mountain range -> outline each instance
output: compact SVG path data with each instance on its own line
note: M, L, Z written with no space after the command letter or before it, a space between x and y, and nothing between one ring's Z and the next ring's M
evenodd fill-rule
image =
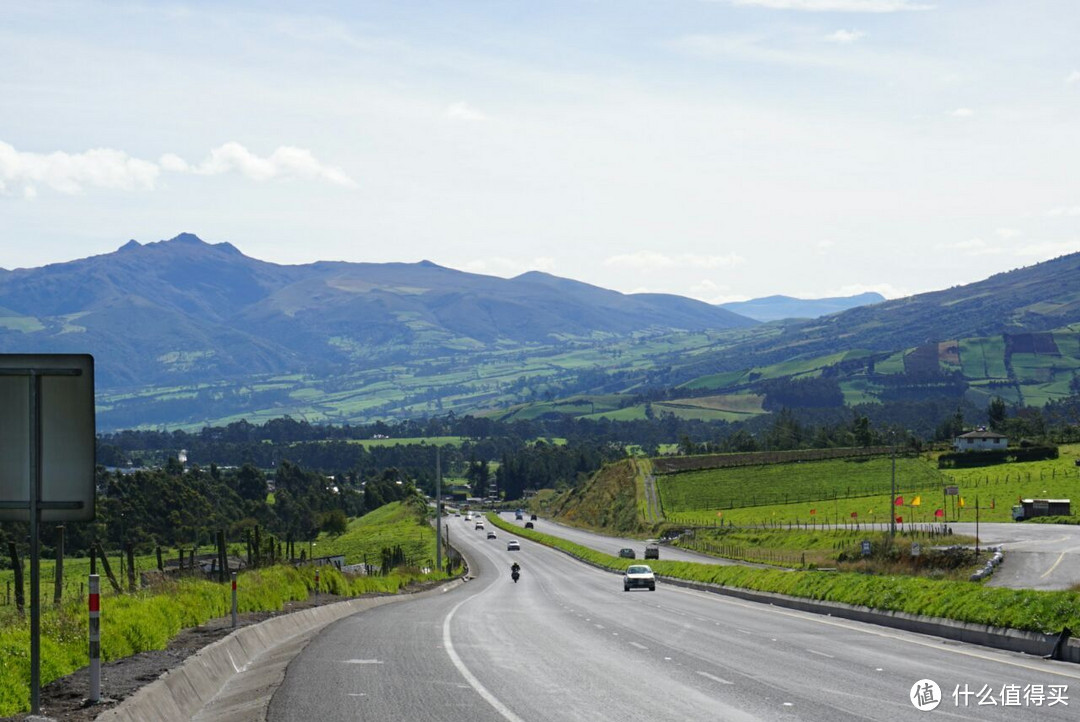
M865 360L861 373L875 375L874 364L896 354L902 371L910 349L977 337L1060 330L1080 321L1080 254L1073 254L967 285L887 302L874 294L844 299L801 300L778 296L722 307L674 295L621 293L535 271L507 279L462 272L430 263L318 263L283 266L250 258L228 243L209 244L187 233L147 245L131 241L112 253L30 269L0 270L0 353L93 353L96 360L99 428L205 424L242 418L265 419L289 413L314 420L347 422L455 411L473 412L591 393L589 412L597 412L597 394L635 394L658 384L743 394L753 391L750 370L774 365L777 375L819 374L838 353ZM978 383L1009 382L988 372ZM1068 381L1063 375L1052 379L1055 394Z
M883 302L886 298L877 292L867 292L851 296L814 299L800 299L784 295L776 295L740 302L731 302L719 304L723 308L758 321L766 322L786 319L815 318L861 306Z
M657 331L746 328L756 321L699 301L665 294L624 294L535 271L510 279L461 272L428 262L383 264L324 262L302 265L277 265L247 257L229 243L208 244L187 232L167 241L144 245L132 240L113 253L37 268L3 272L0 281L0 352L91 352L96 356L98 384L108 387L180 384L255 374L318 370L321 374L361 359L377 364L461 350L496 349L504 345L549 343L561 339L591 339Z

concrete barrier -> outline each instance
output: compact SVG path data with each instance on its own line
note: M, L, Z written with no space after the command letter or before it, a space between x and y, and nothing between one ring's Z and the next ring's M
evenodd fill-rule
M320 629L341 618L383 605L445 592L461 584L461 580L453 580L425 593L375 597L363 597L277 616L260 623L241 628L191 655L182 665L163 674L160 678L140 689L117 706L98 715L95 720L106 722L145 722L149 720L191 720L218 695L231 679L261 657L284 645L313 636Z
M809 599L768 592L762 592L666 577L657 577L667 584L734 597L745 600L868 623L1000 649L1040 656L1051 656L1061 634L1045 634L897 612L886 611L835 602ZM1080 640L1071 637L1058 651L1058 659L1080 664Z

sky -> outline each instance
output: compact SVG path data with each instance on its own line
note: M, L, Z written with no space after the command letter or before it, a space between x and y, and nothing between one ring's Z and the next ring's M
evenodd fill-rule
M506 277L536 269L627 293L674 293L716 304L777 294L816 298L875 291L892 298L964 284L1080 250L1080 4L1072 0L584 0L384 2L70 2L0 3L0 268L27 268L112 252L132 238L146 244L190 231L210 243L229 242L246 255L274 263L431 261L451 268Z

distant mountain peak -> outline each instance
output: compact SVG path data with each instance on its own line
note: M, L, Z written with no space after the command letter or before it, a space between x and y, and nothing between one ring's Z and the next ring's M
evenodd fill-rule
M764 322L790 318L815 318L861 306L879 303L886 300L883 296L875 292L868 292L846 297L838 297L815 299L801 299L783 295L773 295L742 302L720 303L720 307L750 318Z
M121 247L118 250L118 252L123 252L132 251L143 247L137 240L131 239Z
M183 232L165 242L172 243L195 244L208 245L194 233Z

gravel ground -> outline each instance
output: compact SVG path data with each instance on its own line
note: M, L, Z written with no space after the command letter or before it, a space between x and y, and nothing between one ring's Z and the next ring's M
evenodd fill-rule
M183 663L185 659L206 646L232 632L231 617L212 619L202 626L183 630L171 640L167 649L142 653L103 664L101 670L101 702L90 705L86 699L89 689L89 668L83 668L65 677L55 680L41 689L41 716L22 714L11 717L0 718L0 722L49 719L87 721L92 720L107 709L115 706L143 686L157 679L165 672ZM333 595L321 594L318 599L310 598L304 601L287 603L281 612L255 612L238 615L239 627L254 624L272 617L347 599ZM428 584L410 588L407 592L421 592L434 585Z

